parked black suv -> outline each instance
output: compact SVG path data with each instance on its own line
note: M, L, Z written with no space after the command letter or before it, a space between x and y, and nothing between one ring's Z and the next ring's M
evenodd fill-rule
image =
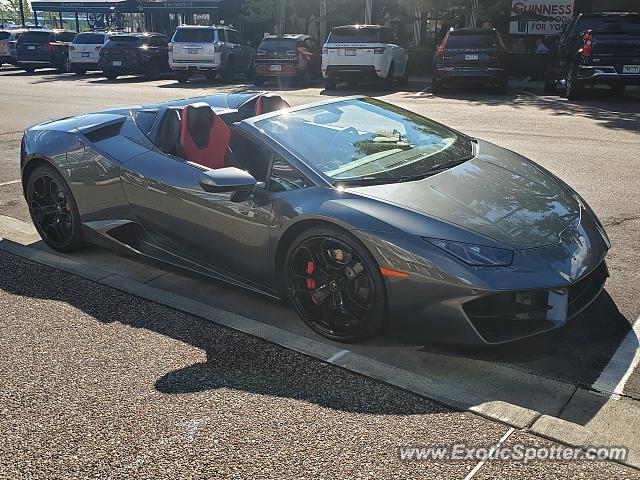
M622 94L627 85L640 85L640 13L622 13L604 13L582 14L575 17L568 23L560 37L557 48L552 52L545 79L545 93L554 93L557 83L564 83L566 94L569 100L576 100L582 95L585 85L608 84L617 94Z
M507 71L508 57L508 52L498 32L494 29L451 29L445 36L442 42L435 52L432 88L433 93L438 93L445 86L463 84L481 84L495 87L502 93L506 93L508 86L508 75Z
M111 36L100 51L98 66L109 80L115 80L119 75L138 74L144 75L149 79L157 79L161 73L169 71L168 54L168 37L158 33L132 33L130 34L120 34Z
M16 45L16 52L17 66L30 73L34 72L38 68L48 68L53 67L63 71L70 71L70 67L68 59L68 52L69 46L76 36L76 32L56 29L52 30L40 29L32 29L24 32L18 39Z

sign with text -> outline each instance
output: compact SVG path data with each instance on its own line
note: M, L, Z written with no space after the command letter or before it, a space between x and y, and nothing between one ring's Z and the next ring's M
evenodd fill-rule
M573 15L574 0L512 0L512 4L509 33L514 34L529 35L556 35L560 34L565 24L569 22Z

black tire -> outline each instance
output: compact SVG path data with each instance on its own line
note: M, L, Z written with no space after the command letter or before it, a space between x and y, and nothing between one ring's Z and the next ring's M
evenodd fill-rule
M355 237L340 229L328 225L310 228L299 235L286 252L282 280L286 295L305 324L317 333L334 341L347 342L354 342L369 338L381 331L386 324L387 310L386 287L378 265L372 255ZM313 253L314 245L318 245L318 251Z
M399 83L400 86L407 86L409 83L409 65L407 61L404 72L403 76L400 78Z
M263 86L265 82L265 78L263 77L258 76L254 76L253 81L254 85L259 87Z
M393 63L391 63L387 76L387 77L382 80L382 87L386 90L390 90L393 88L394 80L394 70L395 68Z
M190 76L189 72L185 71L176 71L175 75L178 82L179 83L183 84L188 82L190 77Z
M324 78L323 81L323 86L325 90L330 91L335 90L337 85L335 80L331 78Z
M439 79L435 76L432 79L432 83L431 90L432 94L436 95L442 92L442 87Z
M222 74L223 81L226 83L232 83L235 79L234 63L233 58L228 58L223 71Z
M160 69L156 66L155 65L151 65L147 71L145 75L145 79L152 81L158 80L160 77Z
M617 84L619 85L612 85L611 88L613 94L619 96L624 95L626 89L626 85L622 84Z
M544 93L549 94L554 94L556 91L556 84L555 80L545 79L543 90Z
M76 67L74 68L73 69L73 73L77 75L84 75L87 73L87 69L86 68L82 68Z
M36 68L34 67L24 67L24 71L29 74L33 74L35 72Z
M217 72L215 71L208 71L205 75L207 81L212 83L216 80L217 76Z
M105 77L109 80L116 80L118 76L118 74L114 72L104 72Z
M496 88L497 93L502 94L507 94L508 92L508 80L509 79L505 78L504 79L500 79Z
M565 91L567 99L571 101L578 100L582 97L584 86L577 78L577 66L573 63L567 68L567 73L565 79Z
M35 227L45 243L55 250L63 252L73 252L83 247L84 241L81 222L77 204L69 187L63 177L51 165L43 165L38 167L32 172L27 181L26 196L30 214Z
M305 71L302 75L300 75L298 79L298 83L300 86L307 87L310 85L311 81L311 73L308 67L307 68L306 66Z

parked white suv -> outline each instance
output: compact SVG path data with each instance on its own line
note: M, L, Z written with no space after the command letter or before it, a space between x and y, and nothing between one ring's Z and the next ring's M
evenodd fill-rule
M239 32L226 26L179 26L174 34L169 47L169 66L175 71L177 79L180 83L185 83L195 72L204 72L210 80L220 72L227 83L233 81L236 73L245 73L249 78L252 74L255 52L243 38Z
M75 73L81 75L85 74L88 70L101 70L98 68L99 54L100 50L109 38L110 34L107 32L96 31L98 32L88 32L78 33L69 47L69 57L70 69Z
M395 79L406 85L408 79L408 52L400 46L394 31L390 27L374 25L351 25L333 28L323 48L322 61L322 71L325 89L330 90L334 89L339 81L345 81L352 85L360 81L375 80L384 82L386 87L391 88Z

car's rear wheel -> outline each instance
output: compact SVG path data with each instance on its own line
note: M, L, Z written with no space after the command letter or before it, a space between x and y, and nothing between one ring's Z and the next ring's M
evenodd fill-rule
M579 100L582 96L584 88L582 84L577 78L577 67L575 64L571 64L568 68L565 80L566 96L568 100Z
M383 88L389 90L393 88L394 78L394 65L395 64L391 63L387 76L383 80L382 82Z
M176 75L176 78L179 83L187 83L190 77L190 76L189 72L185 71L177 71L175 75Z
M323 85L324 89L328 91L335 90L336 86L336 82L334 79L330 78L324 78L323 81Z
M30 214L33 222L42 239L53 249L64 252L74 251L82 247L84 243L80 218L76 202L69 187L61 175L52 166L44 165L36 168L31 174L27 182L27 200Z
M354 237L336 228L328 227L314 227L302 233L289 248L285 258L284 284L288 295L301 319L312 329L322 335L333 340L345 342L357 341L371 336L379 332L384 325L386 317L386 292L384 282L378 266L372 256Z
M506 78L500 78L498 82L496 88L497 93L501 94L505 94L508 93L508 79Z

